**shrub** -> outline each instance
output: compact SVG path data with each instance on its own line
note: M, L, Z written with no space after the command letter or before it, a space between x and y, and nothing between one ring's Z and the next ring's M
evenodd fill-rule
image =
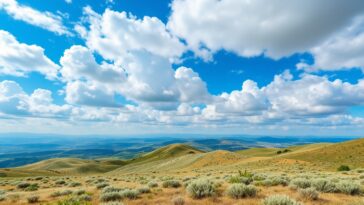
M108 202L107 203L103 203L100 205L125 205L121 202Z
M77 190L73 193L76 195L82 195L86 193L86 191L82 189L78 190Z
M39 196L33 195L35 196L31 196L27 198L28 203L35 203L39 202Z
M138 192L141 193L150 193L151 191L149 187L142 187L138 189Z
M340 181L336 186L337 190L342 193L353 195L357 195L361 193L361 188L359 184L353 183L353 181Z
M66 184L66 181L62 180L58 180L54 183L57 185L62 185Z
M6 198L4 195L0 194L0 202L5 200Z
M331 192L335 192L336 188L334 183L326 179L316 179L311 182L312 187L313 187L318 191L327 193Z
M202 198L212 196L214 195L216 191L215 188L214 183L209 180L205 179L199 179L192 181L187 187L187 192L190 193L188 194L194 198Z
M172 199L172 201L173 205L184 205L185 203L185 201L183 197L179 196L175 197Z
M235 175L237 176L231 176L229 179L229 183L242 183L247 185L251 183L252 182L252 178L241 176Z
M157 187L158 187L158 183L154 181L152 181L148 183L148 187L152 188Z
M116 188L111 186L106 186L108 187L103 188L102 193L114 192L118 192L122 190L120 188Z
M336 169L338 170L336 171L350 171L350 167L346 165L342 165Z
M316 190L315 188L307 188L305 189L300 189L299 192L300 196L303 198L311 200L317 200L319 196L319 194Z
M17 186L17 188L22 189L24 189L31 185L30 183L26 182L20 182Z
M78 196L78 199L81 201L91 201L92 199L92 197L91 196L86 194L81 194L83 195Z
M71 187L77 187L83 185L81 183L77 182L73 182L68 185Z
M49 196L53 197L57 197L62 196L61 192L59 191L55 191L57 192L54 192Z
M166 180L168 181L164 181L162 184L163 187L166 188L172 188L170 187L174 188L177 188L181 186L181 183L179 181L173 180Z
M23 190L28 191L34 191L38 190L39 187L38 184L31 184Z
M227 194L231 197L236 199L241 198L249 197L253 197L256 195L257 191L256 187L252 185L238 184L231 184L227 191Z
M6 196L8 197L7 198L13 202L15 202L19 200L20 199L20 195L18 194L10 194Z
M110 185L107 183L98 183L97 185L96 183L96 188L99 189L105 188L106 187Z
M123 197L121 193L117 192L109 192L105 193L102 193L100 196L100 201L102 202L117 201L121 200Z
M134 199L135 199L139 196L139 192L137 190L127 189L125 190L124 190L120 192L123 198Z
M308 188L311 186L311 182L307 179L303 178L296 178L298 179L293 179L290 184L291 187L295 189L299 188L303 189Z
M302 204L289 197L285 195L273 195L266 198L262 201L262 205L302 205Z

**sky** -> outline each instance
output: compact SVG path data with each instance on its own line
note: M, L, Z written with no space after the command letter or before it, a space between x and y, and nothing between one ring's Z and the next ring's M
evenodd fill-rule
M122 135L135 134L176 133L306 136L364 136L364 0L254 0L162 0L158 1L138 0L105 0L95 1L61 0L44 1L34 0L0 0L0 133L24 132L33 133Z

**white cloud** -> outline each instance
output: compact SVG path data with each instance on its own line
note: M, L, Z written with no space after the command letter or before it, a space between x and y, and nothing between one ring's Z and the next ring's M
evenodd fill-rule
M167 58L173 58L178 57L185 51L185 47L176 37L172 36L166 28L165 24L156 17L149 17L147 16L142 19L138 19L130 14L129 15L125 12L118 12L107 9L102 15L95 13L90 7L86 7L84 11L91 25L88 33L82 32L82 27L78 26L78 29L82 36L86 38L88 47L100 53L104 58L114 60L121 60L131 51L145 51Z
M330 71L338 70L356 68L361 68L364 72L364 34L363 30L364 22L364 15L356 19L353 24L349 26L341 32L325 41L325 42L315 47L311 51L315 60L314 64L308 67L307 71L325 70L332 70Z
M0 113L8 115L16 116L43 117L50 117L55 118L68 116L72 108L68 105L57 105L53 104L53 100L51 95L51 91L43 89L37 89L30 95L26 94L20 86L20 85L13 81L2 81L0 84Z
M364 12L364 1L358 0L352 0L346 1L336 0L332 1L326 0L321 1L311 0L303 2L299 0L274 0L269 2L261 0L254 1L246 0L202 0L198 1L190 0L174 0L172 3L172 13L169 19L168 28L176 35L186 40L188 44L196 53L203 52L206 57L206 51L205 47L213 52L223 49L234 52L242 56L249 57L264 54L270 57L277 58L290 55L299 52L303 52L307 51L350 23L353 18L359 14Z
M270 105L268 100L262 91L260 90L255 82L251 80L248 80L243 83L241 91L234 91L229 94L225 93L219 96L216 105L216 111L222 113L227 113L230 115L259 115L262 111L267 110Z
M72 2L72 0L65 0L66 3L71 4Z
M39 11L28 6L21 5L15 0L0 0L0 9L2 9L9 15L14 19L23 21L27 23L50 31L56 33L60 35L71 35L67 28L63 25L62 21L62 17L46 11L44 12Z
M94 84L90 82L75 81L67 83L65 91L66 95L65 99L68 103L78 105L82 105L102 107L115 107L119 105L115 101L114 93L101 84Z
M0 30L0 74L12 75L17 76L24 76L28 73L33 72L38 72L44 75L50 79L56 79L59 66L53 62L44 54L44 50L42 47L35 45L29 45L22 43L18 42L16 38L7 31Z
M272 109L276 112L283 113L292 117L311 115L327 115L344 113L350 106L363 105L364 103L364 80L360 80L357 84L351 84L337 79L333 81L329 81L326 77L322 77L313 75L303 75L301 79L293 80L289 73L283 73L285 74L275 76L274 81L264 88L263 89L272 105Z

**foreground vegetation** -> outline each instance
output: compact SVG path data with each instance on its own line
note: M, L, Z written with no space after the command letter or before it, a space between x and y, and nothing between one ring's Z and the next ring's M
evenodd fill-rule
M15 204L75 205L102 204L106 205L168 204L180 205L189 204L251 204L264 205L333 204L364 205L364 199L364 156L351 156L354 150L359 154L364 147L363 139L350 142L332 145L322 144L299 146L282 149L257 149L247 150L236 153L224 151L217 151L206 153L186 145L171 145L157 150L130 161L123 161L107 160L97 161L97 166L92 166L93 161L87 161L87 170L83 166L85 161L72 160L72 166L64 159L58 160L49 160L19 168L3 170L7 177L0 177L0 205ZM351 150L346 154L339 150L334 151L331 146L338 150L341 146ZM317 159L310 161L312 153L317 154L318 159L326 160L318 163ZM34 175L25 177L15 174L28 171ZM332 153L331 160L326 153ZM97 169L96 175L91 169ZM334 160L340 158L339 163ZM105 169L104 173L98 172Z

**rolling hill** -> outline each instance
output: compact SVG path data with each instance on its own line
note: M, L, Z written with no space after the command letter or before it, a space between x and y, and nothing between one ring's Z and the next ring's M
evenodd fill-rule
M283 148L255 148L234 152L219 150L209 152L205 152L188 145L182 144L173 144L162 147L133 159L125 161L116 159L101 159L89 160L74 158L58 158L46 160L20 167L8 169L0 169L0 176L21 176L44 175L64 175L97 174L105 173L116 174L160 172L169 171L173 172L188 171L199 169L234 170L247 168L256 169L268 167L274 164L281 169L290 165L309 166L307 167L334 171L339 166L343 164L348 165L353 168L364 168L364 139L359 139L350 141L332 144L330 143L322 143L294 146ZM276 151L289 150L280 154Z

